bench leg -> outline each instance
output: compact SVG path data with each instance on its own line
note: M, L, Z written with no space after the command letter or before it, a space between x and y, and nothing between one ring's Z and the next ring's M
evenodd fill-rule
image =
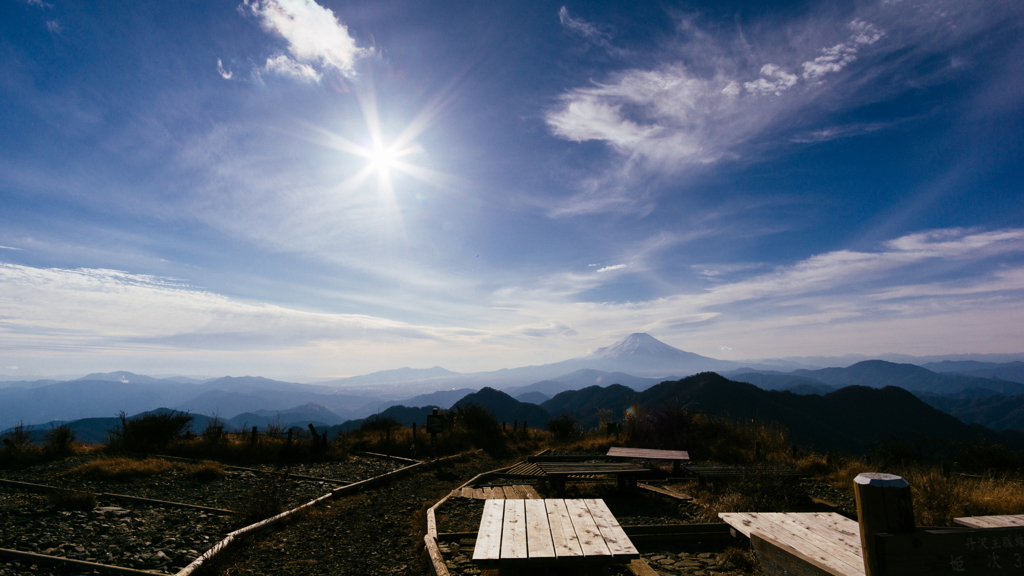
M548 478L549 489L553 492L556 497L564 498L566 489L566 477L557 477L553 476Z

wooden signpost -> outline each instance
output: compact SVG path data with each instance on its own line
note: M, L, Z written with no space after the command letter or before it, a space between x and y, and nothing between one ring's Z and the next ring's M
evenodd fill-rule
M775 531L772 524L765 524L750 533L751 544L764 572L774 576L923 576L944 575L997 576L1024 575L1024 524L1024 517L986 517L972 523L967 519L957 519L958 523L994 527L974 528L922 529L914 527L910 485L901 477L885 474L870 473L858 475L854 484L860 531L860 549L850 548L850 537L856 538L855 532L839 527L801 533L798 526L812 526L810 514L760 514L783 524ZM722 514L743 521L752 522L756 514ZM809 518L806 523L799 519L805 516Z
M426 431L430 434L431 440L431 455L436 457L435 448L436 435L443 432L444 426L444 416L438 408L434 408L431 414L428 414L426 418Z

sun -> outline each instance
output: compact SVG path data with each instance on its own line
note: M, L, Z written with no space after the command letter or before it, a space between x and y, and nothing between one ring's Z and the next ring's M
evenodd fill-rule
M377 172L386 172L395 167L398 160L403 154L391 147L387 147L378 144L371 148L365 149L364 153L368 161L368 166L373 170Z

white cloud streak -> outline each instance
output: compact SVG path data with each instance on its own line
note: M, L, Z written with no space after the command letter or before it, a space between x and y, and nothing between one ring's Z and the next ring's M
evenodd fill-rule
M756 26L731 36L719 30L707 33L692 21L685 24L686 40L673 45L652 67L622 69L587 85L566 90L544 116L552 135L574 142L596 141L604 143L621 156L622 162L599 170L578 184L579 194L549 210L552 216L630 210L646 214L651 208L651 199L638 195L645 178L683 173L724 160L763 158L766 152L795 142L814 143L885 128L883 123L861 123L857 126L821 126L837 111L847 110L945 80L962 68L922 65L952 51L964 53L965 47L1008 19L1020 18L1019 9L989 1L979 11L943 0L927 0L922 4L891 2L866 4L842 21L812 15L777 26Z
M219 57L217 60L217 72L223 79L228 80L232 79L233 75L233 72L226 69L223 65L222 61Z
M513 286L498 290L463 314L470 324L459 326L413 324L383 317L298 310L272 304L243 302L196 288L176 280L100 269L44 269L0 263L0 345L12 362L28 356L105 355L158 353L166 355L254 353L287 356L321 366L334 357L368 372L431 357L471 359L476 369L491 369L566 359L633 331L651 331L678 347L713 356L721 351L716 343L729 342L733 353L750 357L807 353L852 352L877 353L883 345L896 352L1010 351L1023 345L1018 330L1024 319L1024 229L994 230L945 229L909 234L884 243L875 251L841 250L817 255L759 274L754 266L737 267L732 274L753 271L754 275L646 301L618 303L585 301L584 294L614 277L596 272L552 278L526 290ZM538 337L551 344L541 352L535 347ZM352 349L368 358L351 359ZM913 344L897 345L896 338Z
M279 55L272 58L268 58L264 67L265 71L270 73L292 78L303 82L312 83L320 82L322 76L318 71L308 64L298 62L285 55Z
M244 0L243 5L250 13L257 17L265 30L276 34L285 40L290 55L278 54L267 59L264 71L289 77L305 82L319 81L324 70L335 70L347 76L355 75L354 63L357 59L371 52L367 49L358 47L345 25L338 20L333 11L318 4L312 0Z
M570 15L566 6L562 6L558 13L560 22L564 27L580 35L588 38L595 37L603 37L604 35L596 25L579 18L574 18Z

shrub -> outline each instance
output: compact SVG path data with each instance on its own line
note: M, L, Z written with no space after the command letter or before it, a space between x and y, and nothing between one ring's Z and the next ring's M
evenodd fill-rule
M455 432L461 432L469 435L469 441L475 446L493 454L504 452L507 448L507 444L496 417L488 409L474 403L459 406L449 412L453 417Z
M218 416L215 416L208 421L207 425L201 434L201 436L206 443L213 445L221 444L225 437L225 425L222 419Z
M555 439L559 441L568 441L576 438L582 434L578 427L576 419L569 414L565 414L548 421L547 426L548 431L551 432Z
M50 454L60 456L65 456L71 454L73 450L73 445L76 439L74 430L67 424L51 427L44 437L45 451Z
M192 421L193 417L186 413L170 411L143 415L132 419L127 418L124 412L119 413L120 423L119 427L109 431L110 437L108 444L112 449L133 452L150 452L163 450L175 439L181 437L183 432Z
M20 422L10 430L3 438L3 444L5 448L15 451L21 451L31 446L33 442L31 432L25 429L23 422Z
M777 474L769 468L753 466L743 475L733 480L698 490L694 495L705 506L700 515L708 522L719 522L718 513L725 512L792 512L807 507L811 502L804 486L792 478Z

